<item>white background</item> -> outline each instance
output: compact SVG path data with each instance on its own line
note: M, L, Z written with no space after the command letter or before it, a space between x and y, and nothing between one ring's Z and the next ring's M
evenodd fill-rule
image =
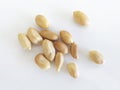
M0 90L64 90L120 90L120 1L118 0L0 0ZM34 46L31 52L24 50L20 45L17 38L18 33L22 32L25 33L29 27L34 27L40 30L40 29L35 23L34 19L37 14L41 14L45 15L51 24L49 29L58 33L61 30L66 30L72 33L74 41L78 43L79 47L80 59L75 61L70 55L65 55L65 63L60 73L55 72L54 63L50 70L44 71L42 70L35 64L34 59L35 55L42 51L41 50L40 46ZM75 10L80 10L86 13L90 20L90 25L86 28L78 25L73 21L72 12ZM90 49L96 49L103 53L105 60L105 65L97 65L90 61L87 54ZM77 63L79 67L80 75L79 79L73 79L67 72L66 68L66 64L71 61Z

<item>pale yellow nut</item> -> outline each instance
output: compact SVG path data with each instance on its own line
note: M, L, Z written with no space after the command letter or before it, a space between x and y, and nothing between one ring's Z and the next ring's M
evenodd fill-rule
M55 46L56 50L64 54L67 54L68 53L68 49L67 45L60 41L55 41L54 44L54 48Z
M103 64L104 63L104 59L103 55L99 52L95 50L93 50L89 52L89 56L91 60L95 62L97 64Z
M41 36L39 35L38 31L34 28L30 27L27 32L27 35L30 40L33 44L37 44L41 42L43 40Z
M57 40L58 39L58 35L55 33L49 30L41 30L40 33L41 36L46 39L53 40Z
M31 50L31 42L30 41L25 34L21 33L19 34L18 35L18 39L21 45L24 49Z
M55 62L56 70L58 73L61 69L63 65L64 61L64 57L62 53L58 52L57 53L55 57Z
M42 28L48 28L49 27L49 23L45 16L41 15L37 15L35 19L37 25L41 27Z
M50 40L44 39L46 40L43 40L42 44L43 52L45 56L49 61L53 61L55 56L55 49L53 44Z
M61 31L60 32L60 36L63 42L67 44L69 44L73 43L72 35L68 32L63 30Z
M79 76L79 72L77 64L73 62L69 63L68 62L67 67L68 71L70 75L74 78L78 78Z
M70 53L73 58L78 59L79 58L78 51L78 47L76 43L72 43L70 46Z
M88 24L88 17L81 11L75 11L74 10L73 15L75 22L83 26L89 25Z
M46 70L50 68L50 62L45 58L43 54L39 53L41 54L39 54L35 57L35 61L38 66L42 69Z

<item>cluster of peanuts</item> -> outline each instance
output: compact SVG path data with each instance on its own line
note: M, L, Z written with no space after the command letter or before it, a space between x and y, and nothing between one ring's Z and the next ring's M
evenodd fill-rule
M43 52L44 53L40 53L35 56L35 61L38 66L42 69L46 70L50 68L51 64L51 62L53 62L55 63L56 71L59 73L63 65L64 61L64 55L70 53L73 58L75 59L79 59L78 51L78 47L76 43L73 40L72 36L69 32L65 30L61 30L58 36L55 32L49 30L45 30L49 27L49 23L45 16L41 15L37 15L35 19L36 24L42 28L44 29L39 31L34 28L30 27L27 32L27 34L21 33L18 34L18 38L21 45L24 49L30 50L32 49L32 45L36 44L40 44L42 46ZM83 26L87 25L88 18L87 17L83 12L79 11L74 11L73 13L74 21ZM67 69L69 73L72 77L77 78L79 77L79 72L78 65L74 62L69 62L67 65ZM99 51L93 50L89 52L89 56L91 60L98 64L102 64L103 62L103 56L98 52Z

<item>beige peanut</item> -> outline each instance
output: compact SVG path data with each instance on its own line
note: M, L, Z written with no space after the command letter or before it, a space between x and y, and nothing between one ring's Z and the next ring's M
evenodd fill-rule
M83 26L89 25L88 24L88 17L81 11L75 11L74 10L73 15L75 22Z
M39 53L41 54L39 54L35 57L35 61L38 66L42 69L46 70L50 68L50 62L45 58L43 54Z
M21 45L24 49L31 50L31 42L30 41L25 34L21 33L19 34L18 35L18 39Z
M64 62L64 57L62 53L58 52L57 53L55 57L55 64L57 72L59 72L61 69Z
M79 76L79 72L77 64L73 62L71 62L67 64L67 68L70 75L74 78L78 78Z
M56 50L64 54L67 54L68 53L68 49L67 45L60 41L55 41L54 44L54 48L55 46Z
M89 56L91 60L95 62L97 64L103 64L104 63L104 59L103 55L99 52L95 50L93 50L89 52Z
M37 25L41 27L42 28L48 28L49 27L49 23L45 16L41 15L37 15L35 19Z
M61 31L60 32L60 36L63 42L67 44L69 44L73 43L72 35L68 32L63 30Z
M45 56L49 61L53 61L55 56L55 49L53 44L50 40L44 39L46 40L43 40L42 44L43 52Z
M58 35L55 33L49 30L41 30L40 33L41 36L46 39L53 40L57 40L58 39Z
M70 46L70 52L72 57L76 59L80 58L79 57L78 52L78 47L76 43L72 43Z
M37 44L41 42L43 40L41 36L39 35L38 31L34 28L30 27L27 32L27 35L29 39L30 39L33 44Z

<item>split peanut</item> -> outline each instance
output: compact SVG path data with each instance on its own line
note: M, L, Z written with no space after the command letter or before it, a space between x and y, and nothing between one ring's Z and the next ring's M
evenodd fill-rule
M45 16L41 15L37 15L35 19L37 25L41 27L42 28L48 28L49 27L49 23Z
M45 58L43 54L39 53L41 54L39 54L35 57L35 61L38 66L42 69L46 70L50 68L50 62Z
M68 49L67 45L60 41L55 41L54 44L55 49L60 52L64 54L67 54L68 53Z
M60 32L60 37L64 43L69 44L73 43L72 35L68 32L63 30L61 31Z
M27 35L30 40L33 44L37 44L41 42L43 40L41 36L39 35L38 31L34 28L30 27L27 32Z
M64 62L64 57L62 53L58 52L57 51L55 58L55 62L56 70L58 73L61 69Z
M55 50L54 46L52 42L46 39L44 40L43 40L42 44L43 52L45 56L49 61L53 61L55 56Z
M81 11L75 11L74 10L73 15L75 22L83 26L89 25L88 24L88 17Z
M72 63L68 63L67 66L68 71L70 75L74 78L78 78L79 76L79 72L78 67L76 63L70 62Z
M99 52L95 50L93 50L89 52L89 56L91 60L95 62L97 64L103 64L104 63L104 59L102 54Z
M40 33L41 36L46 39L51 40L57 40L58 39L58 35L55 33L49 30L41 30Z
M25 34L21 33L19 35L18 33L18 38L21 45L24 49L31 50L31 42L30 41Z
M73 43L70 45L70 52L73 58L78 59L79 57L78 53L78 49L77 44Z

